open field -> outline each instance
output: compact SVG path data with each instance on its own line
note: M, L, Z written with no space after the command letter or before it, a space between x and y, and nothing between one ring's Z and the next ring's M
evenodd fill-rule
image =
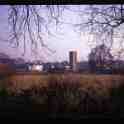
M1 85L5 85L6 87L11 88L16 90L21 89L26 89L31 87L32 86L46 87L50 81L54 82L55 81L61 83L61 82L72 83L80 83L81 88L84 89L92 88L99 91L103 91L104 93L111 88L115 87L116 88L120 85L124 83L124 76L122 75L103 75L87 74L88 75L82 74L76 74L70 73L60 74L42 73L16 73L18 74L11 75L0 81L1 83Z
M122 116L124 112L124 76L122 75L100 75L90 74L84 75L86 74L68 73L59 74L43 73L17 73L13 75L10 75L0 80L1 88L0 95L0 99L5 101L0 103L0 111L4 113L10 113L11 116L13 112L17 113L20 117L19 113L23 113L25 115L31 113L33 118L35 114L36 115L40 117L41 114L46 115L66 115L71 116L72 113L76 114L79 117L85 117L90 116L91 118L96 115L97 116L102 116L106 115L106 117L111 116L109 117L118 115Z

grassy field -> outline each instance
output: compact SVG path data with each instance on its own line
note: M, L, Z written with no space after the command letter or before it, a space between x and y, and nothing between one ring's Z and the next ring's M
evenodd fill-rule
M115 88L119 86L124 83L124 76L122 75L104 75L86 74L75 74L71 73L61 74L56 74L46 73L48 74L42 73L18 73L7 77L4 79L0 81L1 82L0 84L6 86L8 88L15 90L23 89L27 89L31 87L31 86L46 87L48 84L48 82L53 82L55 81L60 83L61 85L61 82L72 83L80 83L81 88L84 89L92 88L96 90L106 92L111 88L115 87Z
M122 75L99 75L91 74L63 73L59 74L45 73L38 73L35 72L31 73L18 73L11 75L8 76L0 80L0 85L1 89L0 94L0 99L6 99L4 103L5 104L0 105L0 110L3 110L3 108L9 108L8 110L22 111L25 113L25 111L35 113L43 112L44 113L51 113L51 115L59 113L64 113L64 115L70 113L74 112L75 113L79 116L80 115L84 115L92 113L97 113L97 115L103 115L107 113L115 113L118 115L124 113L124 106L123 108L124 100L124 76Z

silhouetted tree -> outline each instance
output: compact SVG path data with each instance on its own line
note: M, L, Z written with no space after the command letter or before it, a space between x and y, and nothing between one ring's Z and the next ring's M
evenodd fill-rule
M98 46L97 46L91 50L91 53L89 55L89 62L90 68L92 72L96 71L98 69L102 70L101 71L105 68L111 68L113 60L113 57L110 52L108 48L103 44Z
M91 73L94 73L96 70L96 63L94 59L95 53L91 52L89 55L89 65Z

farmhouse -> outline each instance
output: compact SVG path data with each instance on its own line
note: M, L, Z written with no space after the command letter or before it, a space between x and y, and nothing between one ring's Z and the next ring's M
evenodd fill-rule
M29 65L28 68L29 71L36 71L40 72L43 71L43 65L41 64L31 64L33 65Z

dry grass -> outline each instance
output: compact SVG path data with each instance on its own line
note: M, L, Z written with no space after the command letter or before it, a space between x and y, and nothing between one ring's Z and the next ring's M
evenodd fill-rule
M4 81L1 80L1 85L3 82L3 86L8 88L8 90L12 92L13 91L15 95L19 95L24 98L24 102L28 100L30 104L34 103L37 105L34 107L39 106L38 110L42 111L55 112L85 112L83 113L92 112L110 112L123 110L124 113L124 110L123 105L124 101L119 101L124 99L124 91L123 93L124 85L124 76L122 75L88 75L67 73L65 74L42 74L38 73L33 74L31 73L23 74L25 73L22 73L18 74L12 75L4 79ZM2 94L3 94L7 93L3 89ZM120 102L115 102L118 101Z
M74 74L70 73L64 74L42 74L38 73L33 74L31 73L27 74L19 73L21 74L17 74L11 75L5 79L4 80L3 82L1 79L1 84L3 84L8 88L17 91L20 89L27 89L33 86L43 87L47 87L48 83L51 82L55 82L55 81L60 83L61 85L61 82L72 83L74 82L75 84L76 82L80 83L81 89L88 91L86 90L90 89L94 89L94 91L102 95L106 95L108 94L110 89L113 88L119 87L123 82L124 84L124 76L122 75L95 75L86 74L88 75L78 74Z

